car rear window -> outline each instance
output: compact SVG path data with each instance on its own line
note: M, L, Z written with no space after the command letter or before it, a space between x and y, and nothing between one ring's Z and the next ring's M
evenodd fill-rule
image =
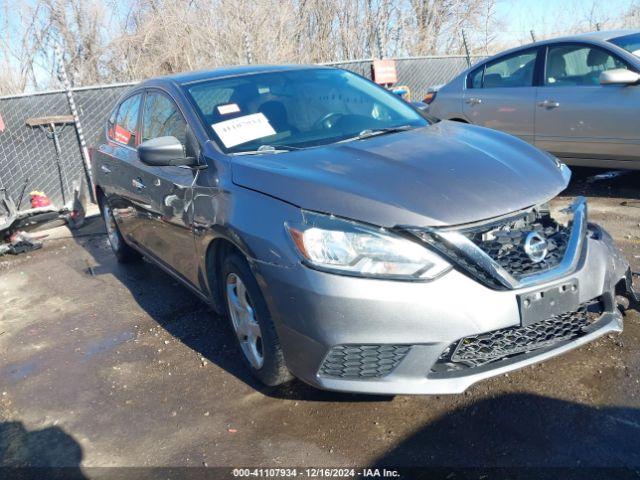
M135 146L137 134L137 122L142 94L137 94L125 99L119 106L114 120L113 116L109 119L108 131L108 135L110 139L129 146Z
M468 88L482 88L482 81L484 69L484 66L469 74L467 85Z
M467 79L467 88L475 89L525 87L529 87L533 85L533 79L537 54L537 49L524 50L501 57L486 64L471 72Z

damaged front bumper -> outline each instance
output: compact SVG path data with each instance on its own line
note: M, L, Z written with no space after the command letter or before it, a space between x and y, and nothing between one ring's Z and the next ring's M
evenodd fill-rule
M629 305L625 306L627 308L632 308L640 311L640 292L636 290L633 284L633 277L637 275L632 272L630 268L628 268L623 282L622 280L618 285L617 291L616 293L624 297L629 301Z
M501 264L489 255L476 257L463 255L450 241L447 246L456 252L462 264L440 278L429 282L402 282L341 276L313 270L301 265L288 268L257 262L255 267L276 325L287 365L294 375L319 388L342 391L383 394L432 394L459 393L478 381L523 367L563 353L609 333L622 331L622 316L615 300L622 288L638 300L631 286L629 265L619 253L610 236L598 226L587 223L585 202L579 199L572 207L573 219L566 233L546 218L527 216L524 225L519 218L512 228L533 228L527 222L542 223L545 230L568 240L554 268L529 274L523 270L540 267L519 264L518 276L513 273L513 259ZM545 316L523 318L523 300L541 298L546 293L553 300L540 307ZM497 232L483 236L493 242Z

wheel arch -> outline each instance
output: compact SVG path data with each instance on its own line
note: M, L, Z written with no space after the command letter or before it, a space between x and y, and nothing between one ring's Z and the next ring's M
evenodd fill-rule
M222 284L220 280L220 272L224 258L234 251L248 260L249 256L237 245L225 236L220 236L211 240L206 248L205 261L206 274L209 291L214 308L219 313L224 312Z

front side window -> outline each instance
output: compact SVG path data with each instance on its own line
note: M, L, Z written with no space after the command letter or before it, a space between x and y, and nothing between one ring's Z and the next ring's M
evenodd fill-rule
M124 100L110 118L108 124L108 134L109 138L123 144L134 147L136 143L138 114L142 95L136 94Z
M635 33L637 34L632 34L614 38L608 41L618 46L639 57L640 57L640 33Z
M172 136L178 139L183 145L186 144L186 133L187 125L181 113L173 101L164 94L156 92L151 92L147 94L144 106L143 113L142 141L165 136Z
M560 45L549 47L547 55L545 78L545 85L550 86L590 86L599 85L599 76L604 71L614 69L628 69L627 65L611 53L601 48L585 45Z
M535 49L510 55L508 57L496 60L486 65L483 78L483 88L531 87L533 84L534 73L537 54L537 50Z
M402 99L380 87L352 73L340 69L310 68L245 75L195 83L185 87L188 95L212 135L226 153L256 152L259 148L278 148L292 150L351 140L364 132L379 134L398 129L409 129L428 125L427 121Z

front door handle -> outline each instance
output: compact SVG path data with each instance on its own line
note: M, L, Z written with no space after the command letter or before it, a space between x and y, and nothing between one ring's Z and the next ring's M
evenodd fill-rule
M111 169L109 168L105 165L101 165L101 167L100 168L103 173L107 174L111 173Z
M465 100L467 104L472 105L482 104L482 99L475 97L471 97Z
M551 109L560 107L560 103L556 101L549 100L545 100L543 101L538 103L539 107Z
M142 180L138 178L136 179L132 179L132 181L131 182L133 187L139 190L142 190L146 188L146 187L142 181L140 181Z

